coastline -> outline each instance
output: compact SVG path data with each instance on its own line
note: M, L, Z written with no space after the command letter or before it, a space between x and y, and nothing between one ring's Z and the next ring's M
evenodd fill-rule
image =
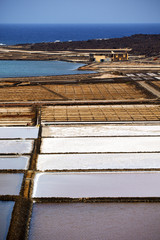
M84 64L84 66L80 66L77 70L86 71L95 71L96 73L91 73L91 78L97 77L97 73L100 78L121 77L126 74L131 72L135 72L160 71L160 34L156 35L146 35L140 34L138 35L134 35L130 37L125 37L117 39L99 40L82 41L70 42L43 43L31 44L25 44L10 46L0 46L0 60L39 61L59 61L72 62ZM113 43L116 48L121 50L122 47L127 48L133 47L129 53L129 57L128 61L111 62L96 63L98 62L91 62L89 57L91 52L101 51L103 53L107 49L103 46L108 46L109 50L113 47ZM146 46L142 48L142 44ZM138 48L140 50L137 55ZM97 48L94 47L96 43ZM81 49L78 49L80 45ZM80 73L81 76L84 73ZM18 79L17 77L12 79ZM146 55L141 53L146 53Z
M39 43L25 44L21 44L15 45L15 47L20 49L34 51L62 51L60 52L69 51L75 51L78 55L80 49L86 51L87 53L89 49L115 49L130 48L132 49L131 54L136 55L144 55L147 57L155 56L159 54L160 52L160 34L137 34L127 37L116 38L104 39L98 40L100 39L95 39L84 41L61 42L45 42Z
M102 168L89 165L85 168L79 167L78 164L76 169L71 168L58 169L48 168L45 172L37 167L40 155L45 156L41 152L43 141L48 138L50 140L59 140L64 139L65 143L60 143L59 146L63 146L67 143L65 134L67 134L69 141L73 139L74 143L70 145L83 147L80 141L84 141L84 146L86 141L91 140L88 146L94 146L90 154L95 154L101 158L102 150L95 152L95 146L100 144L91 143L99 139L104 140L109 137L113 142L112 148L114 153L119 146L121 139L129 140L134 138L139 141L137 146L143 146L136 153L138 157L141 152L146 154L142 140L142 135L144 139L156 140L159 136L153 138L152 131L130 131L129 129L137 127L140 129L148 126L155 127L159 125L160 119L160 84L159 80L160 72L160 63L159 58L142 56L130 55L128 61L110 62L111 63L104 62L98 63L89 61L89 57L90 51L85 50L80 52L74 51L38 51L24 50L20 47L12 46L0 48L0 58L7 60L17 60L21 61L26 60L34 61L57 60L81 62L86 65L80 67L81 70L97 70L97 73L87 74L67 75L9 78L0 78L0 94L1 98L0 105L0 124L2 127L7 126L16 130L14 126L22 126L27 129L32 126L38 130L38 134L33 141L33 148L31 154L28 153L28 168L19 170L17 169L1 169L1 173L24 174L23 181L19 195L0 195L1 201L14 201L15 203L7 239L27 239L29 232L32 226L33 204L40 203L71 202L96 202L105 204L109 202L128 202L132 203L139 202L144 202L155 203L160 201L160 197L148 197L148 191L145 197L139 197L139 195L132 196L126 195L122 197L106 197L102 198L98 196L94 198L84 195L84 198L58 198L54 196L49 197L36 198L32 194L36 186L34 185L37 172L43 174L55 172L60 175L75 172L79 175L83 172L91 174L98 172L108 175L110 173L132 174L135 171L143 175L145 171L154 174L159 169L159 165L155 167L152 163L148 169L145 164L137 168L136 165L126 164L123 168L118 166L109 168L108 166ZM61 127L57 132L61 136L49 134L45 136L46 128L54 127ZM114 129L110 132L115 136L111 136L109 131L104 129L109 126ZM20 136L18 142L27 140L29 139ZM66 150L65 157L68 153L73 154L72 150ZM15 151L13 154L18 157L21 155ZM14 142L13 137L6 141ZM121 132L118 137L116 128ZM84 152L86 159L89 152ZM126 151L124 154L129 150L124 149L120 154ZM78 131L73 130L73 127L78 128ZM106 142L103 151L106 152ZM127 127L127 132L122 129ZM83 136L84 130L87 137ZM58 152L60 157L63 152ZM131 156L135 150L131 150L131 155ZM129 146L136 145L135 142ZM57 151L56 147L50 144ZM156 144L158 149L158 139ZM50 156L54 153L49 152ZM103 127L101 131L99 127ZM93 138L88 134L92 134ZM119 143L116 139L120 139ZM70 133L74 134L72 137Z
M29 43L33 43L48 42L46 43L55 42L66 42L85 41L89 41L95 39L99 40L104 39L120 38L125 37L131 36L135 34L160 34L159 30L160 28L160 24L149 23L143 24L122 24L117 24L0 24L0 30L1 34L0 38L0 42L7 45L11 45ZM14 31L14 36L13 34Z

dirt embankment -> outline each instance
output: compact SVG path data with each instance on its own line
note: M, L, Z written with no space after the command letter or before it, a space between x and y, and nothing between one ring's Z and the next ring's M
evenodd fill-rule
M35 50L56 51L71 51L77 49L111 49L128 48L132 48L131 54L138 55L144 55L147 57L160 55L160 34L153 35L141 34L137 34L129 37L116 38L104 40L92 40L84 41L62 42L55 42L46 43L24 44L20 46L24 49Z

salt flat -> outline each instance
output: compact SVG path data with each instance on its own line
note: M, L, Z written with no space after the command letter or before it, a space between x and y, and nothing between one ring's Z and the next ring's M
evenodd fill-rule
M160 137L95 137L97 138L91 137L85 137L81 138L75 137L77 138L48 138L42 139L41 149L41 153L84 153L93 153L104 152L108 153L114 152L112 153L118 152L122 153L127 152L159 152L160 150Z
M43 154L38 156L37 165L37 169L41 171L50 170L80 170L99 169L97 170L104 169L143 169L160 168L160 153L132 153L128 154Z
M34 141L32 140L0 140L0 154L26 154L31 153L33 146Z
M96 124L91 125L87 124L89 125L70 125L64 126L66 125L52 126L44 126L42 129L42 137L62 137L83 136L127 136L134 135L132 136L141 135L141 136L148 135L160 135L160 126L139 126L129 125L131 126L123 125L116 125L100 124L96 125Z

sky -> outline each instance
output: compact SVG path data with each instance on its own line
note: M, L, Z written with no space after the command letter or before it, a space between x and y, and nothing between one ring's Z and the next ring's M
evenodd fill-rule
M160 0L0 0L0 23L160 23Z

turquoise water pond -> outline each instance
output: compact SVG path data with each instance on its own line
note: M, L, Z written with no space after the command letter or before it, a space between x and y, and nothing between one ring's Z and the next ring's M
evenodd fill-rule
M80 67L84 65L84 64L70 62L56 61L27 61L7 60L1 60L0 63L0 78L15 77L23 77L40 76L44 76L61 75L76 74L93 73L93 71L82 71L76 70Z

